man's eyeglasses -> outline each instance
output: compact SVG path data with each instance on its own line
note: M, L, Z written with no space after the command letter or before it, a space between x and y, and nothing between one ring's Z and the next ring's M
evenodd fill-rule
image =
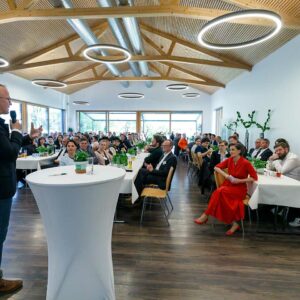
M13 100L9 97L1 97L0 95L0 98L5 99L10 102Z

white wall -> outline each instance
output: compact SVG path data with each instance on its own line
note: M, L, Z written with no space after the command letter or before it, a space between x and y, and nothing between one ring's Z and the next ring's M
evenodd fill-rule
M11 98L18 100L39 104L56 108L65 109L68 96L60 92L50 89L46 89L32 85L30 81L19 77L12 74L0 74L0 83L6 85L9 91Z
M206 132L210 131L211 127L211 104L210 95L201 92L192 88L181 92L169 91L165 89L166 85L172 83L166 81L162 82L153 82L153 86L150 88L146 88L144 82L130 82L130 88L125 88L118 82L102 82L82 90L70 95L69 108L69 123L68 127L76 128L76 110L85 110L89 111L94 110L107 110L130 111L203 111L203 131ZM124 92L136 92L145 94L145 98L138 100L119 99L118 94ZM189 99L184 98L180 95L187 92L198 92L202 95L199 98ZM90 106L75 106L71 103L76 100L86 101L90 102Z
M252 72L245 73L228 84L226 88L215 93L212 97L212 112L219 107L223 107L223 120L225 123L229 120L236 120L236 111L240 111L244 119L253 110L257 111L257 121L262 123L266 118L268 108L272 109L271 121L270 124L271 130L266 132L265 136L271 140L272 148L276 138L282 137L287 139L291 145L291 151L300 155L300 133L299 129L300 101L300 61L299 57L300 49L300 35L276 51L254 67ZM255 128L250 128L250 145L252 145L256 137L258 137L260 131ZM240 126L237 131L242 134L246 131ZM245 138L242 136L241 141Z

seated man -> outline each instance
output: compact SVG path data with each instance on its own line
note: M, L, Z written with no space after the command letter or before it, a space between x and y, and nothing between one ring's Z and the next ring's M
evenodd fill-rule
M153 167L154 168L156 167L159 161L163 154L163 152L161 148L161 145L163 141L162 137L159 135L154 135L150 146L152 146L146 151L150 153L150 155L144 159L144 166L147 167L147 165L151 164Z
M264 138L262 138L260 144L260 151L256 154L256 158L261 160L266 162L273 153L269 148L270 142L268 139Z
M210 159L209 169L211 174L213 174L215 166L226 159L230 157L230 155L228 151L227 150L228 145L227 141L221 141L218 146L219 146L219 150L216 150L212 152Z
M96 164L98 163L97 158L90 144L89 143L87 138L86 137L82 137L80 140L79 147L79 151L87 152L86 153L90 156L88 157L93 157L94 159L94 164Z
M259 138L255 140L255 147L250 149L249 153L249 157L250 156L253 158L257 158L257 156L261 151L261 139Z
M196 150L195 148L195 153L200 153L200 154L205 162L209 163L210 159L210 156L213 150L211 149L213 148L208 148L210 144L210 142L209 138L202 138L201 143L201 145L197 146Z
M146 169L140 169L135 181L135 185L138 193L140 195L145 185L150 184L157 184L161 190L165 188L166 181L170 168L172 167L176 168L177 162L176 158L172 152L173 144L172 140L168 139L163 142L162 146L164 155L163 155L155 168L150 164L147 165Z
M274 148L276 153L269 157L267 168L271 170L275 170L281 173L286 176L290 177L297 180L300 180L300 161L299 157L295 154L290 152L289 145L287 142L279 142L275 144ZM300 227L300 213L299 209L294 208L290 208L289 214L295 218L294 221L289 223L290 226L295 227Z

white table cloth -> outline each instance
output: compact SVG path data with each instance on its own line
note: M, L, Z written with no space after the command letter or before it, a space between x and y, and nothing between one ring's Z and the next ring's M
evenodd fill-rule
M33 170L40 170L41 168L41 166L47 165L52 163L53 161L57 156L57 154L54 154L54 155L43 157L36 156L38 157L29 156L20 158L17 159L16 164L16 169Z
M96 165L94 169L94 175L76 174L73 166L68 166L46 169L29 174L26 178L37 202L43 220L48 244L48 277L47 300L90 300L115 299L113 270L111 248L111 240L114 215L121 183L125 175L125 170L113 167Z
M248 191L251 196L249 203L249 206L253 209L257 209L258 205L259 204L278 205L292 207L296 207L300 208L300 181L284 176L278 177L268 176L262 175L258 175L258 181L248 184Z
M143 165L144 160L148 155L149 157L149 153L140 153L132 163L132 172L126 172L126 175L123 181L120 189L120 193L128 194L132 194L132 203L133 203L137 200L139 196L135 186L134 182L139 171Z

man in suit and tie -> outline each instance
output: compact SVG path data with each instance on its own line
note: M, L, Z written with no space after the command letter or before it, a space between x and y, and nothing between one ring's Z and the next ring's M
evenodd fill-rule
M9 126L5 123L4 119L0 118L0 267L1 267L3 244L6 238L8 229L12 203L12 199L16 191L16 162L20 148L31 143L33 139L37 137L41 134L42 128L34 129L33 124L31 124L31 129L30 136L23 137L21 131L21 125L18 120L14 123L10 123L11 131L11 135L9 132ZM0 269L0 295L11 293L18 290L22 287L22 280L11 280L3 279L2 274L2 270ZM8 91L5 86L0 84L0 114L8 114L11 103L11 99Z
M254 158L260 159L260 160L264 161L268 161L269 157L274 153L269 149L270 141L268 139L264 138L265 139L261 139L260 146L260 151L258 151Z
M176 168L177 164L177 159L172 152L173 144L172 140L168 139L162 143L163 155L160 159L155 169L151 164L147 164L145 169L140 169L135 181L135 185L138 193L140 195L145 185L151 184L155 184L159 186L159 188L164 189L165 187L166 181L170 168L172 167Z
M249 156L253 157L251 158L256 158L256 156L261 149L261 140L259 137L257 140L256 138L255 144L255 148L251 148L249 152Z

